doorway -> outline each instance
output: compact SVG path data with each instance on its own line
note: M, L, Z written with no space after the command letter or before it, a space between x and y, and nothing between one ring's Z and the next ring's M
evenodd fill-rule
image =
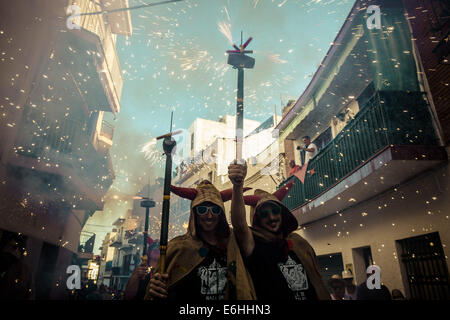
M319 270L321 275L324 282L327 283L330 278L334 275L337 274L341 276L342 272L344 269L342 255L341 253L333 253L329 254L317 256L317 261L319 266Z
M449 281L449 274L445 256L438 232L434 232L420 236L403 239L397 241L401 259L401 264L402 274L409 290L410 298L417 300L446 300L450 299Z

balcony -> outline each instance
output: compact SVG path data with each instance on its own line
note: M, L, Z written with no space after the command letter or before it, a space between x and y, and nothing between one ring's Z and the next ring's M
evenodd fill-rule
M111 271L112 267L112 261L106 261L105 266L105 271Z
M111 275L114 276L119 276L121 273L121 267L117 267L118 266L114 267L111 267Z
M126 35L127 36L131 36L132 32L131 18L130 11L120 11L118 12L108 13L107 15L109 23L110 23L112 32L116 34ZM128 0L103 0L102 5L105 10L112 10L129 7Z
M119 248L122 246L122 236L121 238L120 234L117 234L111 238L110 241L110 247Z
M22 121L21 130L18 134L15 141L14 150L17 156L11 164L17 167L57 176L59 180L57 188L63 194L79 194L77 205L97 209L102 208L101 197L111 184L113 179L113 174L109 159L109 154L101 155L96 152L90 141L90 137L85 124L75 119L66 118L62 119L52 119L41 114L35 109L26 107Z
M107 121L106 120L102 120L100 125L100 129L96 132L95 137L93 142L94 144L95 149L97 149L101 154L105 154L112 147L113 141L112 142L114 131L114 126Z
M123 78L115 46L115 39L113 33L131 35L131 20L128 11L109 13L107 18L102 15L83 15L80 22L81 29L67 30L61 35L61 45L56 54L73 72L73 79L80 91L84 96L86 103L91 110L111 111L115 114L120 111L120 100L123 84ZM104 9L98 2L89 0L80 3L81 12L86 13L98 12ZM116 0L103 3L109 10L128 6L128 0Z
M105 120L103 120L102 123L100 135L101 136L110 141L112 141L113 137L114 130L114 126Z
M445 161L447 156L443 147L439 147L439 142L433 129L427 103L422 93L390 92L379 91L372 96L356 116L346 127L309 162L308 171L303 184L293 175L282 183L280 187L295 178L296 182L284 202L292 211L302 225L324 218L370 198L410 179L418 174L434 167Z
M208 145L205 149L198 152L194 157L187 159L183 160L180 165L176 169L177 173L174 179L174 184L180 185L190 178L196 173L200 171L207 164L211 165L218 162L215 158L217 156L218 144L218 138L212 144Z
M143 244L143 234L141 233L137 233L127 239L128 244L140 245Z

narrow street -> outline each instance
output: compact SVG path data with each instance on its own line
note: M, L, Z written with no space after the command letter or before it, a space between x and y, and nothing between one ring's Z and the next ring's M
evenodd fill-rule
M157 300L163 297L183 304L172 310L181 316L226 314L224 310L203 309L186 301L223 300L291 300L449 300L450 212L450 84L450 6L447 1L393 0L342 0L338 1L264 0L179 0L150 2L145 0L27 0L0 2L0 16L0 300ZM274 232L282 247L264 247L261 229ZM254 266L275 263L275 272ZM262 282L270 283L273 292L265 293ZM264 304L250 312L267 312ZM268 210L262 202L265 196L272 205ZM168 280L159 277L168 271Z

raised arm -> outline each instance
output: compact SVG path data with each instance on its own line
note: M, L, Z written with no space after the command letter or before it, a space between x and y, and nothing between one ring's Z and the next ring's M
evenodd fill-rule
M233 185L233 189L231 207L231 218L232 224L241 252L247 257L252 253L255 245L254 239L251 231L247 224L246 217L245 205L243 197L243 186L247 170L246 165L235 164L231 164L228 169L229 178Z

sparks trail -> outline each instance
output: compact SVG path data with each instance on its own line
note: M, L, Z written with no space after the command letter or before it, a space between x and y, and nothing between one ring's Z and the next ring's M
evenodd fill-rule
M110 10L106 10L88 13L83 13L76 16L84 16L102 14L107 14L116 12L127 11L144 8L146 7L150 7L162 4L170 3L175 2L184 1L182 0L169 0L167 1L163 1L155 3L141 5L133 7L125 8L114 9Z
M234 45L232 38L231 31L231 24L223 22L219 22L218 24L218 28L221 33L229 40L230 44Z
M157 165L158 167L162 167L163 159L163 152L162 154L160 150L153 149L156 144L156 138L153 138L141 148L141 152L145 153L144 154L144 158L147 160L151 160L150 161L153 165Z

